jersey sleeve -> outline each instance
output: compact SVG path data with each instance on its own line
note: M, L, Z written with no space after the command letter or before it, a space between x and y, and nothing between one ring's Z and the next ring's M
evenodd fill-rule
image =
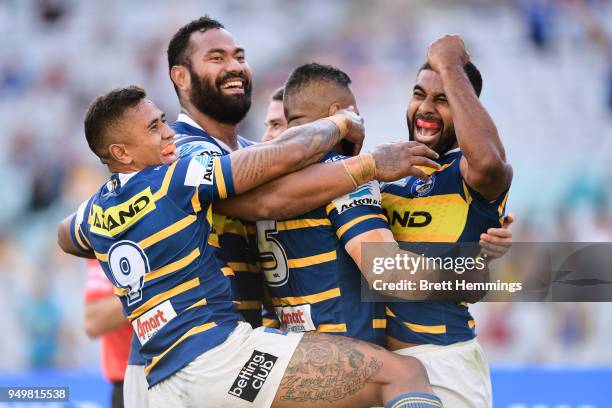
M509 189L500 194L497 198L491 201L487 200L467 183L461 174L459 166L456 166L457 177L460 181L462 188L462 195L471 208L482 216L488 219L500 219L504 216L507 199L508 199Z
M180 176L178 180L182 180L185 187L195 189L197 197L200 203L199 207L206 208L203 204L231 197L235 194L232 176L230 156L217 156L201 154L192 157L181 159L177 165Z
M82 203L73 217L71 221L70 228L71 237L73 242L77 248L84 252L92 252L93 248L89 239L86 233L88 229L84 227L87 222L87 215L90 213L92 198Z
M365 232L381 228L389 229L389 225L386 217L382 209L380 189L377 181L373 181L361 186L352 192L335 200L326 207L327 214L335 230L337 236L344 245L354 237Z

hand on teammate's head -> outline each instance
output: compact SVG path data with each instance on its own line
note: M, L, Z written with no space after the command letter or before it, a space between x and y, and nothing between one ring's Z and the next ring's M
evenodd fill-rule
M359 154L363 145L365 134L364 122L363 118L356 113L355 108L352 106L347 107L349 108L337 110L336 114L341 114L348 118L348 132L343 139L353 144L353 150L352 154L355 155Z

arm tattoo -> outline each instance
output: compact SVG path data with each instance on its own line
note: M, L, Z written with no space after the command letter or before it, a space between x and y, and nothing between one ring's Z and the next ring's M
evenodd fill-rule
M242 191L249 190L277 177L300 169L316 161L342 139L339 129L330 120L319 120L309 124L292 128L284 132L283 136L273 142L251 148L232 154L232 171L234 183Z
M382 369L383 363L375 357L364 354L363 342L340 336L313 336L306 333L296 350L286 371L280 386L281 400L298 402L321 401L333 402L355 393L362 389Z

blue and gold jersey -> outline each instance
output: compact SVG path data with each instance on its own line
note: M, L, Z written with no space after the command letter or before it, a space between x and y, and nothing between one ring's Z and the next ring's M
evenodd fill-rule
M295 331L314 331L340 334L384 345L384 308L382 304L361 302L361 272L344 248L350 239L367 231L382 228L388 228L388 223L382 211L379 186L376 182L371 182L325 206L320 207L301 216L280 221L257 221L257 238L260 257L260 262L276 313L284 329ZM329 152L325 157L324 161L337 161L345 157Z
M231 281L233 297L237 307L246 321L250 323L254 328L262 325L261 306L263 279L260 271L257 266L257 250L254 242L255 224L213 213L213 229L210 236L209 243L218 249L217 254L223 272ZM187 116L182 113L172 127L176 134L175 141L177 148L176 154L180 157L184 157L196 154L206 154L218 156L230 154L230 148L199 127ZM254 143L238 135L238 143L241 148L250 147Z
M149 385L153 385L176 372L207 350L223 342L235 327L241 316L236 312L231 298L229 281L224 278L211 246L207 244L212 221L212 201L234 195L230 158L201 155L178 160L170 165L153 166L131 175L117 174L93 196L80 206L71 224L73 242L84 251L93 251L104 271L115 287L140 346L140 354L146 362L145 371Z
M439 256L423 243L432 242L445 243L468 242L478 243L481 234L491 227L499 227L506 203L507 192L491 203L482 197L465 182L460 172L461 150L455 149L440 157L439 162L442 167L436 171L423 168L430 176L430 181L426 183L419 179L410 177L382 186L383 207L386 212L393 235L398 243L415 243L409 248L416 252L431 256ZM412 343L446 345L472 339L475 335L475 324L466 303L438 302L399 302L387 304L387 315L388 319L387 334L402 341Z

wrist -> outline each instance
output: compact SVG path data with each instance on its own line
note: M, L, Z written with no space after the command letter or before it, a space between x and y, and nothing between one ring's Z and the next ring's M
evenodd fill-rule
M355 188L375 179L376 173L376 165L374 157L371 153L366 153L342 161L346 171L352 180Z
M459 60L459 62L451 63L447 63L441 64L437 67L437 71L441 76L458 73L464 74L464 70L463 65Z
M350 120L345 115L341 114L337 114L330 116L325 118L325 119L330 121L337 127L339 131L341 136L344 137L347 135L350 129Z

